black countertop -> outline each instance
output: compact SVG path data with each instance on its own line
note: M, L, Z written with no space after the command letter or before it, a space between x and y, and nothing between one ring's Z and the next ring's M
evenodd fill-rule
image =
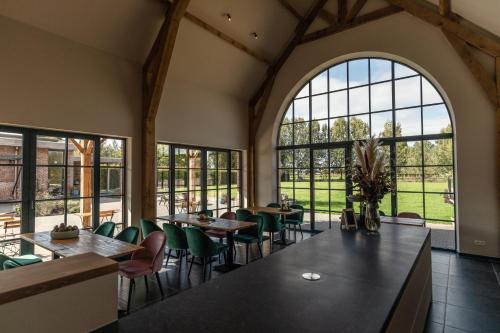
M366 235L364 231L352 232L342 232L338 230L330 230L273 254L211 281L138 311L120 320L117 327L120 332L314 332L378 332L384 329L426 240L430 235L429 229L424 228L383 224L379 236ZM321 276L320 281L307 281L301 277L303 272L318 272Z

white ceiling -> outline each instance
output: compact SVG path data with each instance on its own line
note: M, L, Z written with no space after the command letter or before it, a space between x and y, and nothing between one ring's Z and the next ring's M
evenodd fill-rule
M143 63L161 24L164 13L164 0L0 0L0 14L72 40L128 60L139 65ZM187 20L183 20L177 39L170 75L234 95L246 101L264 77L266 67L263 63L222 41ZM187 10L271 61L277 57L292 34L298 21L275 0L192 0ZM479 26L495 34L500 36L500 0L452 0L452 7L455 12ZM388 5L384 0L369 0L359 15ZM303 15L307 12L312 0L288 0ZM328 24L319 17L313 24L309 31L325 28ZM336 1L330 0L324 8L333 13L337 12ZM231 14L233 20L229 23L222 15L227 12ZM257 32L260 37L256 40L250 36L250 32ZM348 9L356 1L349 0ZM435 4L439 0L429 0Z

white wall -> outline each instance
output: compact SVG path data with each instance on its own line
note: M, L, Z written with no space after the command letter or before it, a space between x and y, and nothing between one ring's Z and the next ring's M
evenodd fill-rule
M466 253L496 257L500 257L500 244L498 195L495 183L496 174L495 163L495 110L486 97L483 91L448 42L440 30L405 13L401 13L342 33L300 46L296 49L281 70L276 80L258 135L257 152L258 156L257 171L258 196L260 205L276 199L276 178L275 151L277 127L287 104L299 87L322 69L353 56L372 55L377 54L408 62L430 78L435 78L434 82L449 99L449 104L454 114L455 123L457 170L457 200L459 236L459 251ZM486 246L474 246L474 240L486 240Z

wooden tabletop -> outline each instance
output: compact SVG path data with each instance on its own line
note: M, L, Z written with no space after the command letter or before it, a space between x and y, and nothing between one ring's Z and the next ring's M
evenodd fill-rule
M105 258L94 253L84 254L58 260L51 261L24 266L4 271L0 275L0 304L2 304L49 291L86 280L118 271L118 263L112 260Z
M176 215L162 216L156 219L163 220L173 222L183 223L204 228L209 229L222 231L229 232L234 232L238 230L249 228L255 225L257 223L251 222L218 218L213 218L213 221L200 221L198 215L192 214L174 214Z
M92 252L107 258L118 258L132 253L142 248L142 247L107 237L95 234L85 230L80 230L80 234L78 238L59 240L53 240L50 236L50 231L42 232L22 234L19 236L24 240L46 249L62 257L67 257Z
M381 216L380 219L382 223L400 224L403 225L418 226L422 227L426 224L424 219L406 218L401 217L385 216Z
M295 214L301 212L300 210L296 209L292 209L288 211L284 211L280 208L268 207L251 207L246 209L251 210L254 215L258 212L263 212L268 213L274 215L290 215Z

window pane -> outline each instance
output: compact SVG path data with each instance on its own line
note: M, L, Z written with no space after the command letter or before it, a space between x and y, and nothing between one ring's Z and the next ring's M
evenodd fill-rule
M370 67L371 81L372 83L377 82L388 80L392 79L392 68L391 61L378 59L370 59Z
M423 134L430 134L451 133L452 131L450 119L448 112L444 104L438 104L440 105L429 106L423 108Z
M163 193L161 194L157 194L157 216L163 216L170 215L169 206L169 194L167 193Z
M358 60L348 61L349 67L349 87L352 87L361 85L368 84L368 59L362 59Z
M157 180L156 178L157 184L157 192L168 192L169 190L169 174L170 174L169 170L162 169L158 169L160 170L157 170Z
M302 98L304 99L299 99L294 101L294 121L305 121L309 120L309 98Z
M170 164L169 151L169 145L161 144L157 144L157 167L166 167L168 168Z
M187 149L181 148L176 148L175 151L175 167L180 168L186 168L188 167L187 156Z
M217 184L217 170L208 170L207 173L207 185L209 189L215 189L215 188Z
M0 166L0 201L21 200L22 190L22 166Z
M419 192L423 191L422 167L397 167L397 191L410 191Z
M346 189L345 178L344 172L345 174L345 169L343 168L335 168L331 170L330 175L330 188L333 189Z
M311 130L312 142L315 143L319 143L328 142L328 121L327 119L325 120L320 120L312 121L311 124Z
M92 216L93 212L92 203L92 199L88 198L86 199L75 199L67 201L67 225L75 225L81 228L92 228Z
M362 115L360 116L350 117L350 131L351 139L354 140L359 140L368 138L370 132L369 129L369 115Z
M215 169L217 166L217 152L212 151L208 151L207 154L207 167L210 169ZM290 142L291 140L291 128L290 130Z
M421 104L420 95L420 77L411 77L413 78L401 79L395 81L395 107L400 108L416 106Z
M396 142L396 161L397 165L404 166L404 165L413 166L418 166L422 164L422 146L420 141L413 141L409 142Z
M424 167L425 177L425 192L434 192L449 193L453 192L453 171L452 167Z
M330 119L330 141L335 142L339 142L346 141L348 140L347 123L347 122L346 118L338 118L334 119Z
M398 214L402 212L411 212L419 214L421 216L423 216L423 193L402 193L398 192L397 195Z
M191 213L195 213L201 210L201 193L200 191L196 191L194 192L190 192L189 195L189 199L188 212Z
M310 173L309 169L295 169L295 188L302 188L309 189L310 187Z
M21 212L21 203L0 203L0 217L2 221L2 240L14 238L20 234L21 232L20 228L22 215ZM0 242L0 246L2 246L2 250L3 253L7 254L12 251L14 255L18 255L20 253L16 253L16 247L10 249L7 247L3 247L6 244Z
M280 187L291 188L293 187L293 169L280 169L279 172L279 177L280 183L279 185Z
M453 152L452 139L440 139L438 140L431 140L423 141L424 149L424 165L453 165Z
M64 171L65 173L64 167L37 167L36 184L36 199L41 199L62 198L64 195L64 183L65 179Z
M176 192L179 191L185 191L187 190L188 180L188 174L187 170L175 170L175 186Z
M443 102L441 97L437 90L434 87L426 78L422 76L422 86L423 104L443 103L441 102Z
M390 216L392 210L391 199L392 201L390 193L388 194L386 194L379 205L379 211L383 212L386 215Z
M231 170L231 187L239 187L241 186L240 181L241 171L237 170Z
M218 193L218 208L227 208L229 204L228 196L227 191L226 189L222 190L219 190Z
M0 164L7 165L11 165L22 164L23 152L22 154L23 146L23 138L22 134L6 132L0 132L0 139L2 143L2 148L0 151Z
M231 168L234 169L239 169L241 168L240 163L240 152L236 151L231 151Z
M278 152L279 158L279 168L289 168L293 167L293 150L281 150Z
M391 111L387 112L377 113L371 115L371 134L381 138L387 138L393 136L392 121L392 112Z
M296 97L297 98L309 96L309 83L307 83L299 92Z
M347 91L345 90L343 91L335 92L330 94L330 117L336 117L348 115L347 114L348 107L347 102Z
M68 141L68 150L69 156L68 161L68 165L72 165L77 164L85 166L92 166L94 163L94 141L86 139L76 139L70 138ZM61 151L57 152L62 156L65 154ZM49 162L51 159L51 153L49 150ZM118 163L122 162L118 159Z
M330 89L331 91L336 90L343 89L347 88L347 63L344 63L337 65L329 69L329 75Z
M309 130L309 122L300 122L302 123L297 123L293 124L294 128L294 144L297 145L305 144L309 144L310 140L309 135L310 135Z
M344 209L346 208L346 196L344 191L330 191L330 207L331 211L340 213Z
M371 90L371 112L377 111L386 110L392 109L392 83L390 82L383 83L377 84L370 86Z
M313 150L313 154L314 160L313 162L314 168L328 168L329 163L328 160L329 156L328 155L328 150L326 149L316 149L318 150Z
M426 193L425 196L426 218L442 220L451 221L455 221L454 210L454 195L436 194L432 194Z
M100 168L100 195L119 195L123 194L123 168Z
M401 64L395 62L394 64L395 78L407 77L408 76L416 75L419 74L410 68Z
M295 192L295 199L296 203L303 206L305 210L306 209L310 209L310 190L308 189L296 189Z
M94 169L91 167L81 167L83 168L75 167L68 167L68 171L67 192L68 197L88 197L93 196L93 177Z
M421 135L421 108L414 108L410 109L397 110L395 113L397 126L400 126L401 130L397 129L395 134L398 136L410 136Z
M328 118L328 97L327 93L322 95L314 96L312 98L312 118L315 119L323 119Z
M315 190L314 196L315 208L316 211L328 211L329 209L329 191L327 190Z
M232 188L231 191L231 199L230 206L233 207L240 207L240 203L241 199L240 197L241 189L239 188Z
M328 88L328 71L324 71L315 77L311 82L311 86L312 94L317 94L327 92Z
M213 210L217 209L217 191L213 190L209 190L208 192L207 190L207 209L209 209Z
M330 149L330 167L341 167L345 166L345 153L344 149Z
M329 189L329 170L326 168L316 168L314 171L314 184L315 190L322 190Z
M309 168L310 157L310 153L309 149L296 149L295 152L295 168Z
M289 125L283 125L280 127L280 131L279 146L285 146L292 145L293 143L293 139L292 135L293 131L293 125L291 124ZM215 163L211 164L212 160L208 159L208 167L210 168L215 167Z
M199 169L190 169L189 172L189 191L200 190L201 190L201 170Z
M39 165L64 165L65 161L66 139L59 137L37 136L37 152L36 163Z
M189 168L200 168L201 166L201 151L199 150L191 150L190 148L189 153Z
M187 213L188 211L188 204L189 206L188 197L189 199L188 193L184 192L180 192L182 193L176 193L175 196L175 209L176 213Z
M224 187L224 188L228 186L228 172L225 170L219 170L218 173L218 186L220 187Z
M109 138L101 141L100 154L100 159L101 165L105 165L122 166L124 165L124 144L125 146L124 140L120 139L113 139Z
M279 198L284 199L282 200L290 199L290 200L294 198L294 190L290 188L280 188L279 191Z
M65 214L64 201L62 200L53 200L49 201L37 201L35 204L35 232L47 231L51 231L55 225L60 225L58 224L64 223L64 212Z
M282 124L285 124L293 122L293 101L288 108L286 112L282 121Z
M228 164L229 162L228 157L228 153L226 152L218 152L218 169L226 169L230 166Z
M356 114L365 113L369 112L369 96L368 87L362 87L349 90L349 114Z

